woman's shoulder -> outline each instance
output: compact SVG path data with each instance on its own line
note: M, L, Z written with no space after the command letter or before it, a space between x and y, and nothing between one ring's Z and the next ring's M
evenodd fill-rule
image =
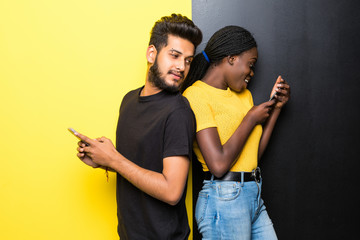
M250 90L249 90L246 88L240 92L236 93L235 93L238 97L245 98L252 98L252 94L251 94Z
M199 80L189 87L184 91L183 96L187 97L188 98L197 97L201 97L206 96L206 92L203 88L201 84L201 81Z

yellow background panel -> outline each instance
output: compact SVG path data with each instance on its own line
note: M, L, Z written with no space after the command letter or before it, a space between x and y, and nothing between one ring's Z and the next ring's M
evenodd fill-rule
M86 166L77 159L76 154L77 139L66 130L69 126L91 137L107 136L114 141L119 107L122 98L127 92L144 84L146 64L145 52L149 39L149 33L155 21L161 17L176 12L191 17L191 1L162 0L150 1L90 0L64 1L46 0L1 0L0 5L0 138L0 239L47 239L117 239L117 229L115 190L115 174L111 173L108 183L103 170L95 170ZM191 198L187 198L187 206L191 209ZM189 211L190 227L192 218Z

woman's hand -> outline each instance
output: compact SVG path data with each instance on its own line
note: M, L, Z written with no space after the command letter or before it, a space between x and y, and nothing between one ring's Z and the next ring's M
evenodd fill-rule
M263 103L257 106L253 106L249 111L247 114L244 119L246 118L254 124L254 126L265 122L269 116L276 102L275 100L271 100Z
M273 96L274 93L276 93L274 97L276 100L275 108L282 108L288 101L290 97L290 87L288 83L280 76L277 79L276 83L275 83L271 92L270 96Z

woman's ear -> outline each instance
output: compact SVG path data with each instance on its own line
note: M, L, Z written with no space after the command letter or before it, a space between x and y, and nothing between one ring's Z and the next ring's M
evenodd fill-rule
M235 56L229 56L228 55L227 60L230 65L233 65L235 61Z
M157 51L154 45L149 45L151 46L148 46L146 54L147 59L148 63L153 64L155 61L157 53Z

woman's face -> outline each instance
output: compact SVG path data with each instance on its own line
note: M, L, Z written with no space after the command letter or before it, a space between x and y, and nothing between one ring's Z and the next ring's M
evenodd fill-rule
M225 81L227 82L228 87L232 89L233 91L240 92L247 87L251 79L254 75L254 66L257 60L258 56L257 48L255 47L251 49L244 52L239 55L230 57L229 62L228 74Z

